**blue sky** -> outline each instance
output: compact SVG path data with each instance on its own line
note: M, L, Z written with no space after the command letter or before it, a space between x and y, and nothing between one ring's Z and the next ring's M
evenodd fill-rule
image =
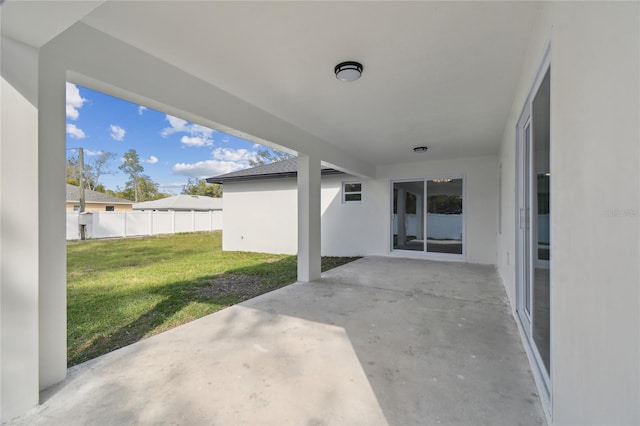
M137 151L146 175L159 184L161 191L179 194L188 178L203 178L248 168L250 159L255 158L258 149L265 148L246 140L201 126L140 105L131 103L81 86L67 83L66 92L66 104L67 156L78 154L73 148L83 147L86 163L102 150L117 153L117 159L112 161L109 168L114 174L100 176L100 182L108 189L124 188L127 177L118 168L124 153L132 148Z

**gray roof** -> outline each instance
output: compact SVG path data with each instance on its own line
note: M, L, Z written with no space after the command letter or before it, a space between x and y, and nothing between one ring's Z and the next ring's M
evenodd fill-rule
M293 177L297 177L297 157L285 160L238 171L212 177L205 179L209 183L215 183L220 184L227 182L250 180L257 180L278 178ZM322 165L321 170L321 175L334 174L343 174L339 171Z
M206 196L188 195L178 195L157 200L142 202L133 205L133 210L164 210L187 211L195 210L196 211L222 210L222 198L214 198Z
M103 193L85 188L85 202L99 203L122 204L133 204L133 201L128 200L116 197ZM66 202L79 202L80 198L80 187L75 185L70 184L66 183Z

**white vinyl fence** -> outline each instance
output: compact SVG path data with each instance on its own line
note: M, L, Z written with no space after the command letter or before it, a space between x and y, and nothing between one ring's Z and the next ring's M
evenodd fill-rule
M201 212L191 211L157 211L97 212L86 213L86 238L91 239L151 235L220 230L222 229L222 210ZM78 212L67 212L66 221L66 240L80 240L79 223L80 216Z

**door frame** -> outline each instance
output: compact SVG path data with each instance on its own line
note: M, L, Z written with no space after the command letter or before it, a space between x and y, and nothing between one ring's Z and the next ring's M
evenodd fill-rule
M404 257L412 257L416 256L423 259L450 261L460 261L465 262L467 258L467 210L466 177L464 173L443 173L429 175L413 178L407 178L391 179L389 185L389 197L390 213L388 221L389 225L389 238L388 245L390 253L395 254L400 254ZM433 252L427 251L426 238L428 228L427 213L427 182L436 179L462 179L462 213L463 217L462 226L462 254L453 254ZM423 227L425 235L425 244L422 251L406 250L394 248L393 238L394 234L393 225L393 204L394 184L404 182L423 182Z
M551 414L552 410L552 385L553 363L552 351L553 321L552 313L553 299L550 293L549 332L549 372L547 372L538 349L533 340L530 307L525 311L524 279L527 274L531 284L533 273L530 269L536 267L532 250L527 251L525 245L527 241L523 233L532 233L538 231L527 225L531 224L531 212L523 208L522 202L528 197L528 207L535 206L534 194L524 186L527 181L526 171L531 172L533 165L533 156L531 150L533 140L530 136L528 147L525 143L527 134L525 130L529 125L529 134L532 135L532 123L531 118L533 101L547 73L551 69L550 50L550 43L545 48L544 54L516 125L516 141L515 170L516 186L515 209L515 279L516 301L516 317L523 334L523 342L530 359L533 371L540 388L544 391L541 395L547 404ZM527 257L529 264L527 269L523 263L523 256ZM531 296L531 304L534 289L530 286ZM553 160L550 155L550 167ZM551 235L550 241L554 240ZM525 226L523 230L523 220ZM527 152L522 151L526 148Z

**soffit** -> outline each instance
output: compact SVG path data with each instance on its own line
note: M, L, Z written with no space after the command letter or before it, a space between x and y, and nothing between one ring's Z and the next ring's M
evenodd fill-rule
M84 23L147 52L360 157L371 164L388 164L420 160L496 154L510 109L529 37L539 7L533 2L169 2L107 2L86 16ZM338 82L333 73L333 65L345 60L359 60L365 67L362 79L352 83ZM415 155L410 148L426 144L430 149L425 155Z
M61 33L104 2L104 0L98 1L94 0L72 1L40 1L11 0L3 2L0 8L1 22L0 28L3 35L33 47L39 48Z

